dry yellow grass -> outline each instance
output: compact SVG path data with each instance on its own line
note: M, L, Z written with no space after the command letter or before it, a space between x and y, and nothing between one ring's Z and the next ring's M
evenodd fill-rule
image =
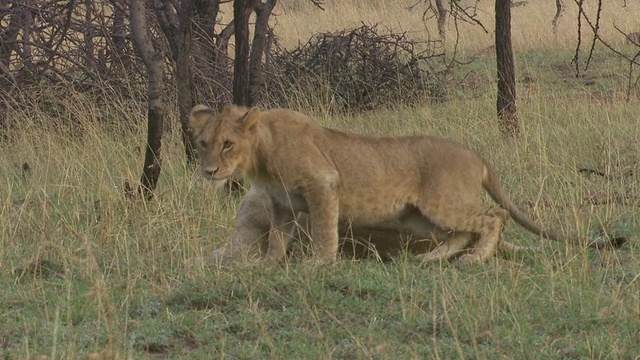
M359 26L362 22L372 24L378 23L391 29L411 32L413 36L423 38L430 34L437 38L437 31L432 20L428 25L422 21L423 4L419 4L410 11L410 6L415 4L418 0L405 0L395 1L373 0L346 1L328 0L324 6L325 11L320 10L307 0L280 1L274 12L277 15L275 19L276 32L282 39L285 46L294 46L299 42L304 42L317 32L333 31L345 28ZM528 1L526 5L512 8L512 39L515 50L556 47L573 47L577 36L577 7L573 2L565 1L566 10L558 25L558 33L554 35L551 23L555 13L555 4L550 1ZM624 37L614 29L613 24L628 32L640 31L640 3L636 1L626 1L627 6L623 8L620 3L605 2L601 20L601 35L605 40L620 43L624 43ZM489 32L487 34L477 26L461 22L459 27L461 32L460 44L462 50L472 52L481 50L493 44L494 39L493 30L494 26L493 3L484 1L478 4L478 18ZM586 1L585 8L588 16L595 21L596 1ZM449 20L447 30L452 39L455 29L453 22ZM475 2L466 0L460 3L468 6Z
M295 262L286 269L252 264L188 271L182 267L186 259L203 255L226 242L233 230L237 202L214 192L194 169L185 168L180 135L175 126L166 133L163 146L163 168L156 199L151 203L126 200L121 184L138 179L142 165L146 104L130 93L107 94L112 103L106 110L90 97L79 93L60 100L60 90L42 89L42 96L58 101L35 103L10 115L24 132L11 143L0 143L0 233L0 353L3 358L167 358L483 358L559 358L637 358L640 353L637 320L640 315L639 281L638 206L615 203L592 205L584 199L597 192L627 193L637 200L640 187L637 177L640 131L638 102L621 100L621 63L597 61L594 86L554 69L569 64L575 31L575 11L564 15L557 41L549 28L554 6L531 0L527 6L514 9L514 44L522 53L517 64L518 79L525 71L538 79L534 84L519 83L519 114L524 131L521 141L502 142L495 123L495 65L482 59L473 64L467 86L446 102L353 115L330 116L320 109L316 120L329 127L369 134L433 134L461 142L481 152L493 164L511 195L532 216L567 233L585 234L601 225L632 234L630 243L617 251L598 253L537 239L509 222L504 236L520 245L543 245L539 252L514 259L491 261L479 267L461 268L446 263L422 269L410 256L388 263L340 261L327 267L309 267ZM362 21L425 34L420 12L407 13L408 1L327 1L327 12L317 10L306 0L279 2L276 32L289 47L315 33L357 25ZM638 29L638 2L628 1L628 9L614 8L603 20L603 36L617 37L612 22L627 30ZM464 26L463 50L472 54L492 44L492 36ZM580 175L575 169L579 164L611 172L612 178ZM71 137L55 127L72 120L83 129ZM99 124L105 120L130 124L114 131ZM481 13L487 27L491 28L491 7ZM174 110L166 123L179 124ZM20 171L24 161L30 164L30 174ZM634 176L619 173L628 169L636 171ZM230 15L230 3L222 7Z

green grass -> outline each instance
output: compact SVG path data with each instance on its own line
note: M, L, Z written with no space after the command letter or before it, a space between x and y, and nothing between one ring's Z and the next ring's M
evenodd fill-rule
M99 114L88 99L77 98L72 103L84 130L72 136L55 130L60 119L37 109L12 114L26 131L12 142L1 144L0 171L0 235L0 357L11 359L34 358L252 358L357 358L396 359L415 358L634 358L640 355L640 290L639 201L640 105L637 98L627 104L620 95L625 82L615 75L624 68L609 58L598 58L592 74L596 84L589 85L556 70L569 62L570 55L526 53L518 59L519 78L526 73L536 78L534 83L519 82L519 112L524 137L515 143L501 140L495 123L494 64L485 58L473 64L466 84L448 102L349 116L318 116L318 122L341 129L373 134L435 134L470 145L490 161L517 203L535 218L566 233L594 236L599 227L628 236L631 241L620 249L601 253L543 240L541 250L508 259L494 259L483 265L461 266L453 262L423 267L409 254L388 263L343 259L324 266L308 266L298 256L285 268L261 264L238 264L190 270L183 268L185 259L203 255L225 243L231 235L238 199L227 199L202 181L196 170L184 167L179 135L172 129L165 138L163 170L155 200L149 203L124 199L123 184L140 176L144 126L115 133L97 124ZM509 222L504 236L516 244L537 245L541 240ZM584 199L602 192L628 195L630 203L591 204ZM611 178L577 173L578 165L608 172ZM137 104L127 121L144 125L144 110ZM121 100L115 113L127 113ZM25 174L21 167L26 162L31 170Z

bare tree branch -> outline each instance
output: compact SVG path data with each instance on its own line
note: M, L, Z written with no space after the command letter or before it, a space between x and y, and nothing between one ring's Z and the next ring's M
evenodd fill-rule
M595 49L596 41L598 40L599 36L598 37L599 32L598 32L600 24L602 7L602 2L603 1L599 0L598 5L595 25L592 27L594 35L591 44L588 57L585 66L584 70L587 71L588 68L592 58Z
M556 12L554 17L552 21L553 31L555 35L557 31L558 22L562 15L564 11L564 7L562 1L563 0L556 0Z
M313 4L320 9L324 11L325 11L324 6L323 8L324 2L323 0L310 0L312 4Z
M276 4L277 0L267 0L263 3L259 2L255 9L257 15L249 62L248 102L251 106L256 104L264 81L262 60L265 50L269 19L272 11Z
M601 9L602 9L602 0L598 0L598 8L596 21L594 24L584 11L583 6L583 0L574 0L579 9L578 22L578 41L573 61L576 69L576 77L579 77L580 73L579 61L579 53L581 45L581 41L582 31L581 26L583 17L593 33L593 40L585 70L588 68L590 60L595 49L595 42L598 41L611 51L626 60L629 64L629 68L626 95L626 101L630 100L632 88L636 86L640 80L640 76L633 80L634 67L640 64L640 51L637 51L634 56L629 56L616 49L613 45L601 38L599 33ZM629 41L630 34L627 34L614 24L615 29L622 34ZM637 37L640 39L640 32ZM640 47L640 44L633 43Z
M573 60L572 61L575 67L576 77L577 79L580 75L579 56L581 47L582 33L582 23L581 23L583 12L583 4L584 0L574 0L578 6L577 30L578 34L577 42Z
M131 30L135 45L148 71L148 112L147 116L148 124L145 157L141 179L137 191L133 190L129 184L125 182L125 195L132 197L137 193L148 200L152 199L161 170L161 143L163 132L164 115L163 100L163 53L155 49L148 31L146 20L144 0L131 0L130 15Z

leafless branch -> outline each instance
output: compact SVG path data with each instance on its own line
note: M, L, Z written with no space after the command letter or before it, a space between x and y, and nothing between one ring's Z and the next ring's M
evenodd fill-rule
M582 27L583 5L583 0L574 0L578 6L577 30L578 34L576 48L574 53L574 57L572 61L575 67L576 77L579 77L580 75L579 57L580 53L582 36Z
M325 2L322 0L310 0L313 5L314 5L323 11L326 9L323 6Z
M563 0L556 0L556 12L552 21L553 30L555 35L557 32L557 28L558 22L564 12L564 7L562 1Z
M599 32L598 32L600 25L602 6L602 1L600 0L598 2L597 14L596 17L596 21L592 28L594 35L592 39L591 45L588 56L585 66L584 70L587 71L593 55L595 48L596 42L599 38ZM591 25L588 19L589 25Z

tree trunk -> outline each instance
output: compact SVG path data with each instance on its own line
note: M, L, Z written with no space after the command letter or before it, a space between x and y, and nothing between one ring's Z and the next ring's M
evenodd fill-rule
M554 34L557 34L557 28L558 22L564 10L562 0L556 0L556 13L552 21L553 30Z
M0 63L8 70L11 57L15 49L15 43L20 30L22 17L18 6L16 5L11 11L7 26L0 34Z
M15 49L15 44L22 25L22 17L19 8L16 4L12 9L6 9L9 14L8 24L0 34L0 138L6 141L10 140L10 121L8 107L8 103L11 95L14 89L17 84L12 72L10 62Z
M254 6L255 0L234 0L233 6L234 8L234 19L233 21L235 33L235 53L233 83L233 103L239 105L250 106L249 93L249 18ZM230 193L235 194L243 193L243 185L241 179L231 178L227 183L227 188Z
M225 1L215 0L193 0L193 7L195 10L194 19L196 37L200 40L193 45L204 59L211 61L215 58L215 54L214 39L216 35L215 30L216 19L219 11L220 3Z
M135 47L147 68L148 74L148 128L147 143L143 168L143 174L136 192L125 182L125 194L130 197L137 195L141 195L148 200L152 199L161 170L161 143L163 132L164 113L163 106L163 54L155 49L151 40L146 23L144 0L131 0L130 11L130 17L131 31Z
M83 32L84 44L85 48L84 51L85 57L83 60L84 65L88 67L94 66L95 61L95 45L93 39L93 33L91 33L91 26L86 26ZM85 0L84 4L85 8L85 22L87 25L92 23L93 13L93 0Z
M511 32L510 25L511 17L510 10L511 0L496 0L495 11L496 20L495 31L495 40L497 63L498 89L497 100L497 112L500 130L504 137L518 137L520 134L520 128L517 116L516 107L516 90L514 60L511 42Z
M111 66L115 68L119 67L124 70L129 69L130 65L129 57L125 56L126 52L125 14L116 4L116 0L109 0L112 6L113 16L113 21L110 32L111 41L113 45L112 54L112 61Z
M235 30L233 22L230 22L217 36L216 38L214 54L214 63L218 64L221 69L226 69L229 67L228 48L229 41Z
M30 71L34 70L33 61L31 47L30 43L31 41L31 34L34 26L33 21L33 14L32 9L35 8L31 6L31 0L23 2L26 6L19 8L22 14L21 24L22 26L22 38L23 42L21 54L21 59L23 67Z
M181 133L185 151L186 161L189 166L196 163L197 155L195 149L195 140L189 124L189 113L195 104L194 97L194 90L191 59L192 41L192 21L194 14L193 0L182 0L176 9L171 1L164 0L156 5L155 11L160 27L169 45L173 62L176 80L178 113L181 126Z
M194 95L194 90L191 63L192 31L191 26L193 14L192 0L182 0L178 13L178 30L177 37L178 51L175 62L176 66L176 74L179 117L180 117L183 143L185 148L186 161L188 165L192 165L196 164L197 156L194 137L189 122L189 116L191 109L195 106Z
M249 42L249 17L253 9L254 0L234 0L234 14L235 46L234 74L233 83L233 103L239 105L249 106L248 80Z
M445 39L446 33L446 29L447 11L443 4L443 0L435 0L437 13L437 23L439 34L439 36L443 39Z
M257 15L254 34L251 51L249 66L248 105L252 106L257 103L261 88L264 79L262 61L262 57L265 51L269 18L272 11L276 4L277 0L268 0L264 3L259 3L255 10Z

